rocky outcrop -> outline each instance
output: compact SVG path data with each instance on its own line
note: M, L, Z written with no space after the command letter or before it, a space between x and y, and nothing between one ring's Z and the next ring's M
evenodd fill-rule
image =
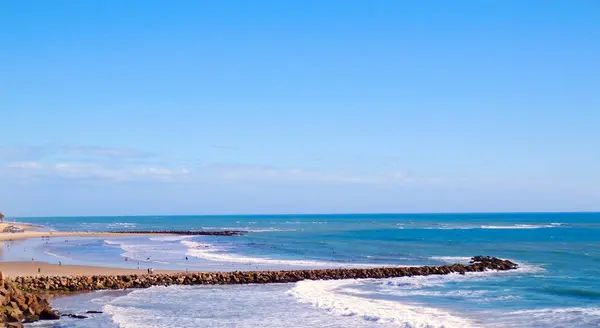
M22 323L34 322L40 320L54 320L60 317L53 311L48 301L39 295L32 293L25 292L17 288L14 283L4 280L0 280L0 326L7 327L22 327Z
M12 280L18 287L26 291L45 292L68 292L132 288L145 288L153 286L186 285L237 284L289 283L304 280L324 280L370 278L386 278L412 276L441 275L455 273L464 274L470 272L480 272L488 270L512 270L517 268L516 264L510 261L491 257L475 256L469 265L458 264L439 266L405 267L389 267L357 269L331 269L309 270L275 271L216 272L139 275L120 275L76 276L60 277L56 276L42 277L17 277Z
M142 234L146 235L151 234L163 234L186 235L197 235L220 236L238 236L243 235L247 233L247 231L235 230L209 231L183 230L127 230L123 231L107 231L110 233L135 234Z

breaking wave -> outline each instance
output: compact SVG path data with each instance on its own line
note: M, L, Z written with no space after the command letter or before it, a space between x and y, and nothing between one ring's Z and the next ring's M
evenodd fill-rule
M290 290L288 294L295 297L299 302L311 304L317 308L342 316L356 316L368 321L393 324L408 328L437 328L472 327L473 323L469 320L458 316L446 311L429 307L406 304L389 300L368 298L361 297L354 294L347 287L363 283L359 280L340 280L336 281L301 281L296 283L295 287Z
M236 254L223 252L223 249L211 244L202 243L193 241L184 240L180 242L188 248L187 255L207 260L222 262L253 264L293 266L324 267L322 268L343 267L363 267L384 266L382 265L349 263L331 262L312 260L293 260L275 259L264 257L252 257Z

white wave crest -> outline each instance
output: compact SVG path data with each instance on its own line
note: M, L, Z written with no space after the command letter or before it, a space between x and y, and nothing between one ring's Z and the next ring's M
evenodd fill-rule
M537 273L545 271L542 267L514 260L509 260L518 265L518 269L514 270L506 271L497 271L491 270L479 273L477 274L484 274L497 272L504 273L524 273L528 274L533 273ZM452 264L456 263L467 264L471 261L472 257L456 256L433 256L428 258L430 259Z
M211 244L207 244L193 241L184 240L180 242L188 248L187 255L207 260L222 262L226 262L250 264L275 265L292 266L322 267L324 268L339 267L369 267L378 266L373 264L353 263L352 264L320 261L308 260L291 260L275 259L263 257L250 257L242 255L221 252L223 250Z
M461 230L484 229L533 229L554 228L563 227L566 225L563 223L551 223L547 224L520 224L498 225L447 225L443 224L439 225L423 227L420 229L433 230ZM415 227L415 229L419 229L418 227Z
M430 258L430 259L454 264L457 263L469 263L473 257L448 256L433 256L428 258Z
M490 327L515 328L524 327L523 323L526 322L528 327L600 327L600 307L564 307L562 308L548 308L521 310L501 313L495 312L491 315L496 319L489 325Z
M161 249L156 247L156 245L146 244L129 244L122 241L104 240L104 243L111 246L118 247L124 251L120 256L133 260L141 262L149 262L163 264L170 264L169 262L157 260L155 259L156 255L163 256L161 255L170 254L173 256L181 256L181 254L175 250ZM181 240L182 238L176 239Z
M48 251L44 251L45 254L61 259L67 260L71 260L71 258L64 256L53 253Z
M246 231L256 233L267 232L292 232L297 230L295 229L285 229L269 228L266 228L262 229L250 229Z
M553 223L549 224L525 224L503 225L481 225L480 228L483 229L531 229L550 228L554 228L562 226L564 224L558 223Z
M112 223L107 225L107 228L135 228L136 226L136 224L135 223L123 222L118 222L116 223Z
M600 317L600 307L567 307L565 308L549 308L528 310L524 310L514 311L510 312L510 314L524 314L536 316L540 315L555 314L563 314L567 313L572 314L582 314L590 316L596 316Z
M154 237L148 238L152 241L167 241L165 242L174 241L178 241L188 239L194 237L192 236L163 236L161 237Z
M108 245L121 245L122 243L122 242L110 240L103 240L104 243Z
M287 293L297 298L299 302L311 304L316 307L338 315L347 316L357 316L369 321L396 324L406 328L450 328L457 327L464 328L473 326L471 321L442 310L420 306L411 305L385 300L364 298L347 293L347 287L356 284L360 284L360 280L340 280L336 281L300 281Z
M465 274L453 273L445 275L414 276L408 277L399 277L378 280L382 286L390 288L390 290L397 290L396 287L400 287L405 290L408 289L418 289L442 286L450 282L475 281L486 279L493 277L500 277L518 274L530 274L544 271L544 269L538 266L522 263L515 262L520 266L517 270L501 271L492 270L481 272L469 272Z

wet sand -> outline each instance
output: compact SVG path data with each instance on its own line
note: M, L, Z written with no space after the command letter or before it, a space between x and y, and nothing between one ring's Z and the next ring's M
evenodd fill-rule
M134 274L147 274L146 268L136 269L130 269L94 266L72 265L61 265L42 262L27 261L13 262L6 262L0 261L0 270L6 277L27 276L76 276L111 275ZM46 237L52 238L59 237L95 237L99 238L112 237L122 237L146 235L169 235L171 234L151 233L146 234L134 233L130 234L126 233L96 232L51 232L39 230L40 226L24 223L9 223L5 222L0 224L0 231L9 226L14 226L25 230L24 232L10 233L0 232L0 245L5 241L12 241ZM155 273L175 273L182 272L181 270L154 270ZM3 247L0 251L4 251Z
M146 234L134 233L129 234L127 233L96 232L56 232L38 231L26 230L25 232L15 233L6 233L0 232L0 241L19 240L34 238L51 237L49 238L58 237L97 237L101 238L106 237L124 237L131 236L150 235L154 236L159 235L172 235L165 233L150 233Z
M147 269L127 269L93 266L71 265L61 265L42 262L32 262L0 262L0 271L2 271L5 277L30 276L82 276L105 275L120 275L143 274L147 274ZM154 273L180 273L185 271L179 270L154 270ZM38 274L38 268L42 270Z

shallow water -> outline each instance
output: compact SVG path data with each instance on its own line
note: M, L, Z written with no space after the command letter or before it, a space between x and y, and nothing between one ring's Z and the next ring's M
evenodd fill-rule
M482 254L507 258L522 264L517 272L490 272L459 275L402 278L374 280L306 281L294 284L243 286L156 287L127 294L96 293L53 301L60 308L78 310L103 308L106 313L95 318L78 321L65 320L60 327L93 327L97 319L117 327L167 327L175 322L177 327L284 327L600 327L600 214L588 213L563 214L334 215L298 216L160 217L44 218L25 218L20 220L42 224L55 230L200 229L244 229L250 232L242 237L183 237L72 238L65 240L15 242L2 258L12 260L34 256L48 262L61 261L65 264L81 264L141 267L200 270L232 270L395 265L428 265L468 261L469 256Z

